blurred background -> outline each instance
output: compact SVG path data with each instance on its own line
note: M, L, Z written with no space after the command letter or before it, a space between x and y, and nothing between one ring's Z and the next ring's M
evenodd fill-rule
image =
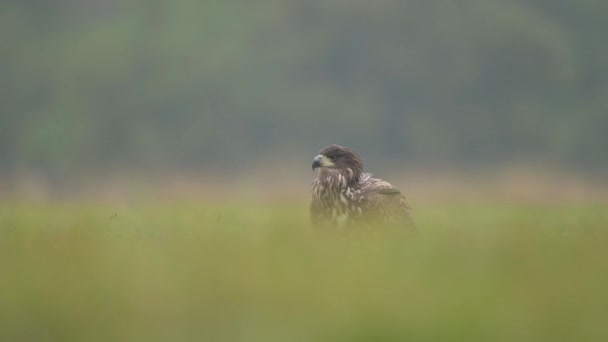
M608 2L592 0L553 0L365 1L292 0L225 1L55 0L4 0L0 5L0 188L6 194L33 191L54 195L112 179L177 179L219 184L223 181L243 187L264 179L266 189L291 182L305 189L313 177L309 162L320 148L332 142L350 146L362 154L370 170L382 176L409 178L409 185L435 183L447 174L495 173L516 169L504 184L512 185L514 178L530 178L534 184L550 178L563 185L563 172L575 189L592 178L599 179L608 165L608 46L606 42Z
M608 341L608 209L608 43L607 0L245 0L1 0L0 9L0 341ZM332 142L351 147L363 156L367 170L401 188L411 203L421 238L404 241L398 235L352 231L313 235L308 219L309 186L314 176L310 165L318 150Z

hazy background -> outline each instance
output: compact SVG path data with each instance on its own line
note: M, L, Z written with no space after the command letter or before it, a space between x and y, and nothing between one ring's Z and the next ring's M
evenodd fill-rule
M22 179L35 180L60 192L73 184L120 176L128 179L174 175L205 180L254 178L259 174L274 179L292 179L307 186L310 178L310 160L322 146L333 143L351 146L363 155L371 170L383 175L415 170L424 175L425 171L496 170L528 164L539 171L535 179L542 179L548 170L598 174L608 166L608 46L606 42L608 2L595 0L531 1L468 0L452 1L327 1L264 1L6 0L0 4L0 181L9 191Z
M608 341L608 178L608 0L391 0L211 1L187 0L0 0L0 341ZM379 228L311 231L308 210L312 159L320 148L332 142L350 146L361 153L369 170L399 187L411 203L419 237L411 240Z

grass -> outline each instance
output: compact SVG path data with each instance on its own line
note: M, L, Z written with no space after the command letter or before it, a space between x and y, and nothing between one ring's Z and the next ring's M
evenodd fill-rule
M415 208L420 236L407 240L392 236L348 236L340 234L315 234L309 230L306 203L263 203L217 204L192 202L119 205L92 203L65 203L39 204L7 202L0 204L0 341L78 340L89 341L377 341L427 340L536 341L607 340L608 332L608 212L603 205L559 205L453 204Z

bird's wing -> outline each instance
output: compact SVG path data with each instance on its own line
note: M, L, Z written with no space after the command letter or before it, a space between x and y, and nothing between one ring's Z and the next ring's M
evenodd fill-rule
M378 178L373 178L372 174L366 173L361 177L360 185L361 183L361 192L364 194L378 194L393 195L400 194L400 191L390 183Z
M374 214L386 223L392 223L405 222L409 224L413 224L411 210L405 198L398 189L388 182L381 179L372 178L371 174L363 174L361 185L361 199L362 205L368 213Z

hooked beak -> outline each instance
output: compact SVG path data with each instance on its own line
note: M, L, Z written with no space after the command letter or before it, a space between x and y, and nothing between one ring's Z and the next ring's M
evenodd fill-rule
M320 154L313 159L312 168L313 172L316 168L322 167L322 157Z

